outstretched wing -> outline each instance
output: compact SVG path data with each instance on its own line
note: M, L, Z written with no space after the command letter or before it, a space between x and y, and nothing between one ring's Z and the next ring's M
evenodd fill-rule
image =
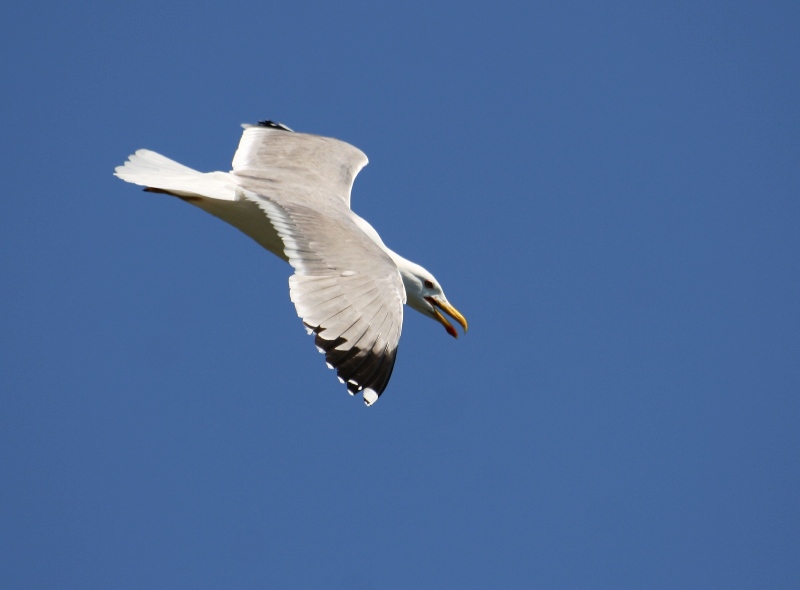
M290 294L298 313L331 367L335 369L351 394L362 392L366 405L371 405L385 389L392 372L402 327L405 292L399 271L387 253L360 229L348 206L350 189L356 173L366 162L366 158L358 149L337 140L266 127L251 127L246 130L234 160L233 176L241 188L241 196L257 205L268 217L284 244L284 251L296 273L290 278Z
M236 175L260 180L278 187L288 187L295 193L305 190L316 192L324 188L327 198L339 198L349 209L351 189L356 175L368 162L366 155L359 149L345 142L332 138L293 132L284 126L264 120L256 126L246 126L232 164L233 171Z

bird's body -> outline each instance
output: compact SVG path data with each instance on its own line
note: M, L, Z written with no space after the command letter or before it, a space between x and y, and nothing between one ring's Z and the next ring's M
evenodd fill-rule
M115 174L123 180L146 187L146 191L172 194L236 227L272 253L293 265L295 273L290 279L290 296L308 331L315 334L315 342L352 395L361 391L368 406L375 402L386 387L392 371L401 330L404 303L442 323L452 336L458 335L438 309L446 311L466 329L466 321L446 300L440 286L429 272L388 249L370 224L350 210L350 191L355 177L368 160L359 149L336 139L292 132L284 126L267 121L255 126L246 126L230 172L201 173L148 150L138 150Z

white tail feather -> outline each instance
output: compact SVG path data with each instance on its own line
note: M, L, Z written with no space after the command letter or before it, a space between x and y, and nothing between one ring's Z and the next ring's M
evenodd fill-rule
M192 169L150 150L139 149L123 165L115 168L115 175L125 181L150 188L164 190L179 196L192 197L202 197L219 200L236 201L236 184L228 173L222 172L203 173Z

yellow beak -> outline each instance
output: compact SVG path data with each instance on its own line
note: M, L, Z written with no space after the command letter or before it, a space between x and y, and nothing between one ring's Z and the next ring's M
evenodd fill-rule
M434 316L445 328L448 333L455 338L457 338L458 334L455 328L450 323L446 317L439 312L437 308L441 309L449 315L462 326L465 333L468 331L468 325L467 321L461 313L448 303L439 301L433 297L424 297L434 308Z

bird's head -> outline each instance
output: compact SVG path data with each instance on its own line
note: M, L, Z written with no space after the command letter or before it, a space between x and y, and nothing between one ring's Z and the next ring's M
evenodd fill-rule
M443 311L461 325L466 334L468 324L464 316L449 303L439 283L431 273L422 267L405 259L396 260L402 277L407 297L407 304L417 311L440 322L451 336L458 338L458 332L441 312Z

